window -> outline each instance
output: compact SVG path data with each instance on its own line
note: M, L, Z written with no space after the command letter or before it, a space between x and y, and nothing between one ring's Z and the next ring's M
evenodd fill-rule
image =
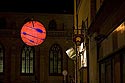
M113 74L113 83L121 83L120 80L121 80L120 69L120 60L121 62L119 54L116 54L113 59L113 70L112 68Z
M112 58L108 58L110 59L106 59L104 62L100 63L100 83L112 83L113 76L112 75L113 70L112 65Z
M121 49L116 52L115 52L111 55L110 55L106 58L102 59L99 66L100 66L99 69L100 67L99 73L100 71L100 77L99 75L100 79L100 82L98 83L125 83L125 49L123 48Z
M110 60L106 61L105 66L105 83L112 83L112 62L111 61L113 60L108 59Z
M7 25L6 21L6 18L2 17L0 17L0 29L2 29L6 28L6 23Z
M57 29L57 25L55 20L51 20L49 23L49 30L56 30Z
M57 44L56 44L52 45L52 47L50 48L49 57L49 74L52 75L61 75L62 71L62 51L61 47Z
M4 49L3 51L3 47L0 43L0 73L3 73L4 59L4 52L3 54Z
M24 46L22 51L21 58L21 73L24 74L33 74L34 72L34 48L33 47L25 46Z

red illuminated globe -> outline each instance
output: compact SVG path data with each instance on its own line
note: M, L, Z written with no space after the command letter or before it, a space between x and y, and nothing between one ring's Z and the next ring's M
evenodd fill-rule
M21 37L24 43L30 46L36 46L41 44L42 42L43 44L44 39L45 41L46 35L46 29L45 28L40 22L36 21L28 21L28 22L24 24L21 30Z

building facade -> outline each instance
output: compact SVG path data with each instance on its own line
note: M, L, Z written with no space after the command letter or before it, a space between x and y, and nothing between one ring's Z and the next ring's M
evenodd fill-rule
M86 33L83 34L87 35L84 37L85 40L88 39L87 43L88 45L88 50L87 48L88 53L87 58L88 62L87 67L87 75L84 72L81 77L81 75L79 75L79 83L119 83L124 83L125 81L124 67L125 61L124 57L125 35L125 28L124 24L125 14L124 8L125 10L125 1L123 0L74 0L76 9L74 9L75 13L74 14L75 21L74 22L76 28L85 30ZM82 26L82 24L84 21L85 27ZM86 79L83 77L87 77L87 82ZM82 68L79 72L83 69L85 68Z
M75 45L72 41L72 33L73 15L71 14L58 14L30 13L25 13L5 12L1 12L0 15L0 83L56 83L63 83L64 81L64 77L62 73L65 69L67 71L67 75L66 76L65 81L69 83L70 82L74 79L74 61L69 58L66 53L66 50ZM32 17L34 21L35 20L41 22L44 26L46 30L46 38L43 43L37 46L29 46L24 43L21 38L20 33L22 26L27 22L31 20Z

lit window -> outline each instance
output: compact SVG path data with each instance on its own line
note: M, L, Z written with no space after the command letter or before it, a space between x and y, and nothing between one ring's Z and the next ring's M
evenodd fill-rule
M1 44L0 47L0 73L3 73L3 69L4 61L3 48Z
M33 73L34 69L34 48L33 47L25 46L24 47L22 51L21 58L21 73L24 74L33 74L34 72Z
M50 75L61 75L62 71L62 50L58 44L56 44L52 45L52 47L50 48L49 57L49 71Z

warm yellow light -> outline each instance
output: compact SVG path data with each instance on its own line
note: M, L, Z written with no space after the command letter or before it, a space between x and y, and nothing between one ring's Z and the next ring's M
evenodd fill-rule
M124 21L119 27L114 30L115 31L123 33L125 30L125 28Z
M68 57L72 59L76 56L75 51L73 48L71 48L66 51L66 52L68 56Z

